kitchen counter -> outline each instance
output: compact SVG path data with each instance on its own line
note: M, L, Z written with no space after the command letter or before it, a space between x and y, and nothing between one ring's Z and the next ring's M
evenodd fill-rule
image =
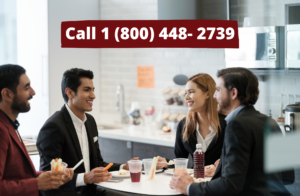
M155 129L150 129L143 126L139 126L135 127L131 126L127 126L122 128L116 129L98 129L99 137L104 138L118 140L136 142L147 144L157 145L161 146L170 147L174 147L175 142L176 132L170 132L166 133L161 130Z
M174 149L176 134L175 132L170 132L166 133L163 131L155 128L151 128L143 126L136 126L130 125L124 126L119 126L117 124L113 125L106 125L98 126L99 141L98 141L102 157L103 157L106 162L117 163L125 163L129 160L134 157L139 157L139 159L152 158L156 156L166 157L167 158L172 159L175 157L174 153Z

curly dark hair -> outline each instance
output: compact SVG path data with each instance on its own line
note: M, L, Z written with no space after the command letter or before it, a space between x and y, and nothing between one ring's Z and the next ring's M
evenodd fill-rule
M259 90L258 85L259 85L257 77L249 70L245 68L238 67L236 68L230 68L219 70L217 73L217 77L222 77L224 80L225 86L227 89L229 91L235 88L238 90L238 98L242 104L250 105L254 105L257 101L259 96Z
M65 88L69 88L75 92L76 95L78 87L82 84L81 83L80 78L86 78L93 79L94 76L92 71L78 68L71 68L73 69L66 70L63 75L61 86L61 89L64 100L67 104L68 100L68 97L65 92Z

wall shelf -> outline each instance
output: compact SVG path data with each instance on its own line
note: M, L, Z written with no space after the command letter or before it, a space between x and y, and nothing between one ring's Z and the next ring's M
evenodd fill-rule
M257 76L259 81L264 81L266 76L300 76L300 69L267 69L269 70L263 69L248 69L250 70Z
M300 76L300 69L287 69L287 75Z

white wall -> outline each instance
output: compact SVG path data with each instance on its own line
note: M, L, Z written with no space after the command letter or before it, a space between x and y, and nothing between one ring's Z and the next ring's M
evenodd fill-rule
M0 56L0 65L10 63L17 63L17 49L16 20L17 22L16 15L17 15L16 10L16 0L1 0L0 3Z
M31 81L31 85L37 94L30 100L31 106L31 110L27 113L21 113L18 118L21 125L19 129L21 136L37 136L40 129L49 116L48 82L48 66L47 62L48 54L48 34L47 29L48 25L47 20L47 0L16 0L17 20L17 63L25 68L28 76Z
M93 110L91 113L97 120L99 116L99 99L99 49L77 49L61 48L61 34L60 29L62 21L91 20L99 20L99 0L48 0L48 17L49 51L49 98L50 108L49 112L51 116L56 111L60 110L64 103L61 91L61 81L63 73L68 69L77 67L78 68L88 69L94 71L94 80L96 99L94 102Z

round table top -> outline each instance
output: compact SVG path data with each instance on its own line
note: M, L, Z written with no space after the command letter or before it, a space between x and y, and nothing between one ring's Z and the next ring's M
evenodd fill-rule
M113 182L103 182L96 184L99 186L120 191L133 193L137 194L156 195L180 195L182 194L170 188L169 184L171 180L172 176L173 175L169 175L162 173L160 174L156 174L154 180L147 179L147 176L143 175L141 175L141 177L140 182L135 183L131 182L131 178L124 178L122 182L115 183ZM212 178L208 178L209 181Z

